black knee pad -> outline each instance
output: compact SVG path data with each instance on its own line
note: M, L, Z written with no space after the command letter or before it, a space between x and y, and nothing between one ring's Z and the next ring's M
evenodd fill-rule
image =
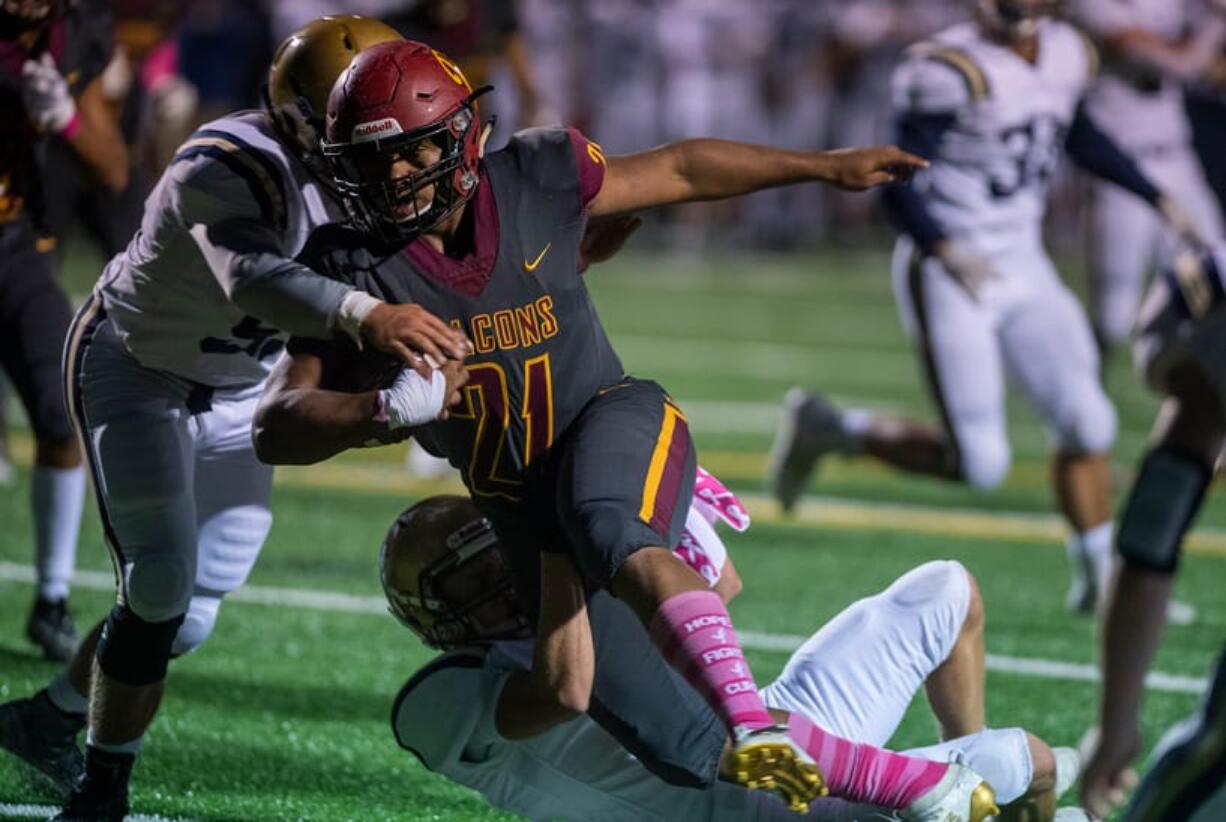
M143 620L125 605L116 605L107 616L97 648L96 657L100 668L108 677L126 685L139 686L152 684L165 678L173 642L185 618L185 614L165 621L153 623Z
M1195 458L1166 447L1159 447L1146 455L1123 512L1118 535L1118 551L1128 564L1145 570L1173 574L1177 567L1183 538L1200 506L1212 476L1212 468Z

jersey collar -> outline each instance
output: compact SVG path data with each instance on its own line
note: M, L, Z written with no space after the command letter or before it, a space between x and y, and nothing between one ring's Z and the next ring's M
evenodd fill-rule
M474 250L462 258L455 258L438 251L423 238L419 237L405 247L403 253L413 266L426 277L466 297L473 298L480 295L490 280L496 260L500 235L497 207L485 164L479 167L479 183L469 207L474 208Z

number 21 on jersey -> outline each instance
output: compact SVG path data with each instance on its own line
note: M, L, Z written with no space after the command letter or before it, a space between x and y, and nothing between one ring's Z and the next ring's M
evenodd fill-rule
M463 390L466 400L463 410L451 414L455 418L472 420L476 428L466 473L471 491L476 495L504 497L513 500L519 500L518 489L522 481L509 473L504 465L504 450L514 430L511 424L513 410L523 420L524 440L521 451L525 468L541 457L553 443L553 387L549 354L545 353L524 362L522 405L512 410L507 376L502 366L491 361L468 366L469 380Z

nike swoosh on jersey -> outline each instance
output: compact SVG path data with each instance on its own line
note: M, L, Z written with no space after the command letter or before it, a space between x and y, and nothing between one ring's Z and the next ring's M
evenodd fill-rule
M538 267L540 263L551 247L551 242L548 242L535 259L530 262L525 258L523 265L524 272L530 273L534 272Z

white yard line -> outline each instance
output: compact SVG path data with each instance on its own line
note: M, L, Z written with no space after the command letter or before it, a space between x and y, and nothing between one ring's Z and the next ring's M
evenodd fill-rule
M227 596L228 600L254 604L356 614L384 614L388 608L383 597L355 595L337 592L260 586L247 586ZM1098 682L1099 672L1091 665L1044 659L1014 657L989 654L986 660L987 670L997 673L1067 681ZM807 637L749 631L740 631L742 644L748 649L791 653L805 641ZM1207 679L1154 672L1147 678L1147 685L1152 691L1201 695L1207 688ZM112 590L114 585L113 575L101 572L78 570L72 583L77 587L96 590ZM0 561L0 581L33 583L33 570L29 566Z
M60 807L45 805L0 803L0 819L31 819L46 820L59 811ZM172 818L139 814L130 814L125 817L125 822L190 822L190 820L176 817Z

